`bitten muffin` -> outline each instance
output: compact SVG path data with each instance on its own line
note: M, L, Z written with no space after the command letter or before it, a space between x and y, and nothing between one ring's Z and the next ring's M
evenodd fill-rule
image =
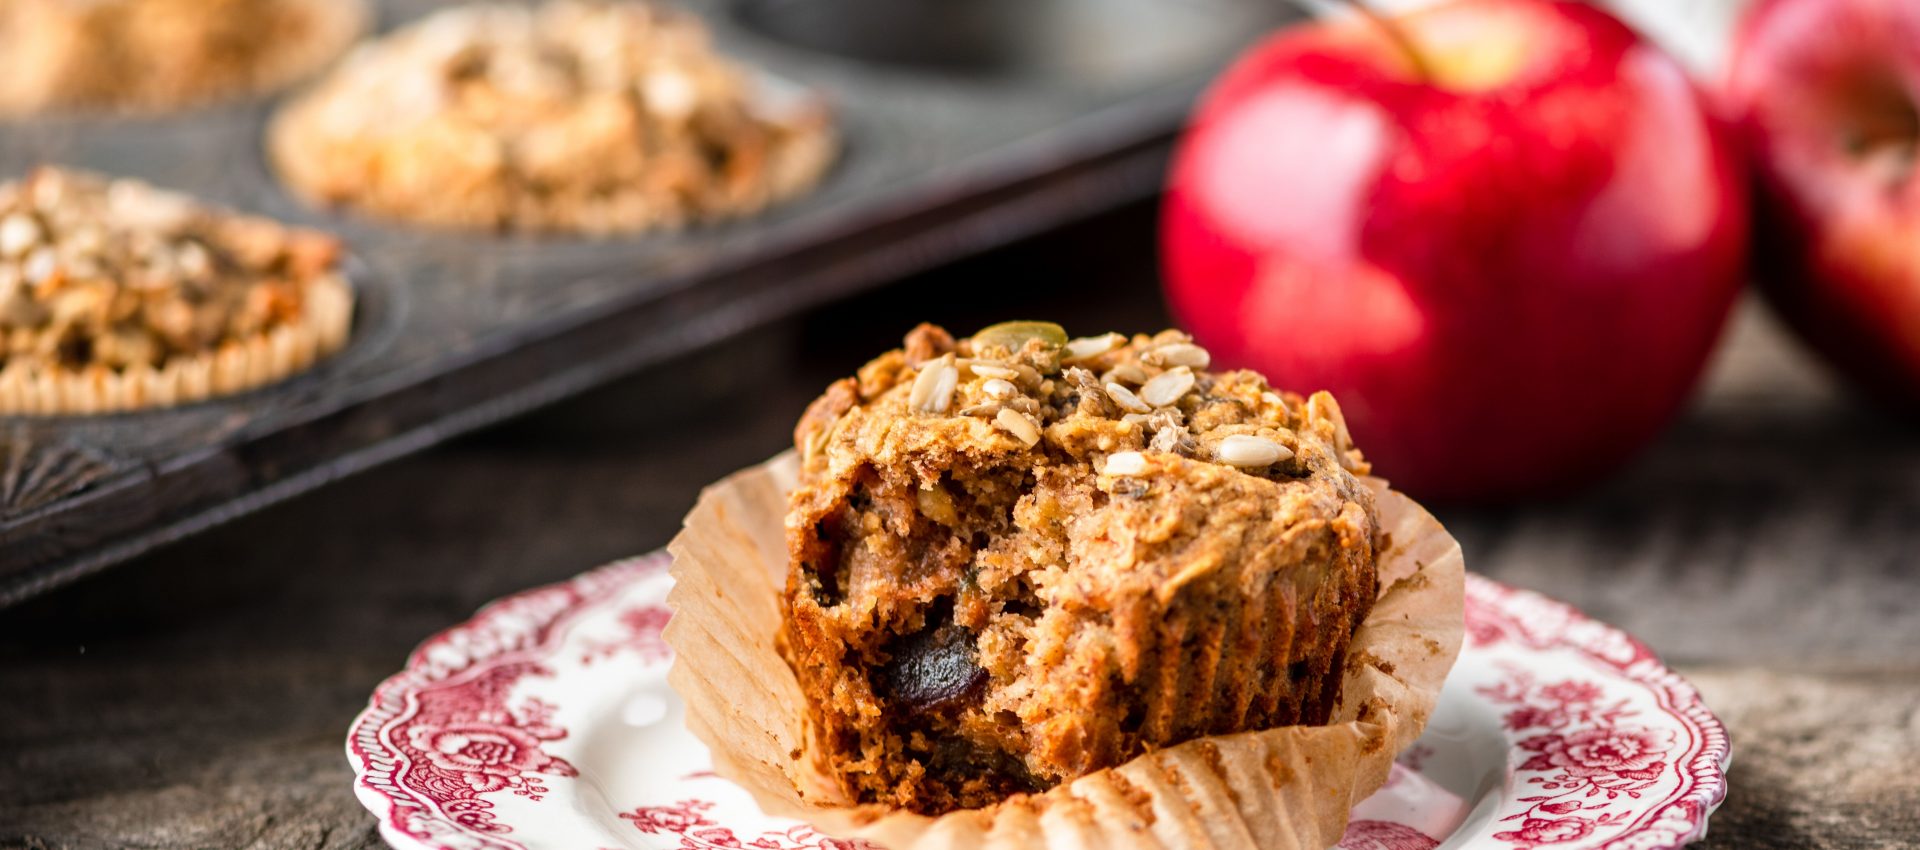
M536 8L480 4L446 9L359 50L313 90L284 109L271 126L269 145L278 171L291 187L317 204L347 206L381 217L437 226L599 234L676 226L749 214L814 186L833 158L835 143L827 108L817 98L782 89L716 54L701 20L683 12L638 3L555 0Z
M341 53L363 29L367 17L364 0L6 0L0 3L0 114L102 109L163 110L281 87L315 71Z
M780 644L808 700L809 736L821 764L852 800L934 814L1034 792L1195 737L1326 721L1340 688L1343 652L1375 599L1378 521L1370 492L1356 476L1369 471L1331 396L1279 394L1252 371L1210 372L1207 352L1176 331L1127 339L1116 334L1071 340L1055 324L1017 321L960 340L928 324L814 401L794 432L803 467L786 522L790 560Z
M0 184L0 415L93 413L172 405L252 388L300 371L346 343L355 298L340 270L341 246L326 234L292 229L271 220L230 213L197 204L189 197L134 181L43 167L20 181Z

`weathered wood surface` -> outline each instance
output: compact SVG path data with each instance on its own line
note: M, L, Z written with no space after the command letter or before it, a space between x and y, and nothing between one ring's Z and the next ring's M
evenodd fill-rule
M1137 211L929 276L747 338L557 408L311 494L0 615L0 848L377 848L373 821L355 801L342 748L345 725L415 643L495 597L664 543L701 484L781 449L794 415L825 382L925 317L967 328L1013 313L1066 317L1073 328L1137 328L1163 321L1152 281L1149 216ZM1478 570L1564 598L1637 633L1690 674L1729 723L1736 743L1732 795L1715 819L1707 848L1898 848L1920 840L1920 558L1920 434L1852 407L1751 309L1743 315L1702 400L1647 458L1597 490L1574 500L1499 511L1443 511Z

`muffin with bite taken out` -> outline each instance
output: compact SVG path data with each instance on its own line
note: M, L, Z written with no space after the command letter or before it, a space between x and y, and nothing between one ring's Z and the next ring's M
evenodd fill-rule
M1344 652L1375 600L1380 528L1362 454L1353 447L1334 398L1277 392L1253 371L1210 371L1210 355L1181 333L1070 338L1057 324L1010 321L961 340L930 324L827 390L805 413L794 434L803 469L786 518L789 558L780 645L806 696L811 751L849 799L931 814L988 805L1015 794L1037 792L1161 748L1204 736L1327 721L1341 685Z

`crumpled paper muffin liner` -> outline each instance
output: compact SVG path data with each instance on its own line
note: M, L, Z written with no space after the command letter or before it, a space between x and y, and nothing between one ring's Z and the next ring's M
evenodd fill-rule
M1464 564L1459 544L1417 503L1370 478L1388 541L1379 563L1381 595L1349 645L1340 699L1329 725L1285 727L1204 738L1145 755L1039 794L1015 797L994 806L931 817L848 801L810 760L804 696L775 643L787 562L782 519L799 470L792 452L707 487L670 547L676 584L668 600L675 613L665 633L677 656L669 680L686 701L688 728L711 749L715 772L749 791L767 813L804 820L829 835L870 840L892 850L1058 848L1326 848L1340 841L1351 808L1385 783L1395 756L1419 737L1462 640Z
M300 320L225 345L217 350L172 358L159 368L113 369L98 365L82 367L48 367L21 359L0 367L0 415L87 415L165 408L243 392L282 380L307 369L344 347L350 333L355 299L351 285L339 274L328 274L305 286Z

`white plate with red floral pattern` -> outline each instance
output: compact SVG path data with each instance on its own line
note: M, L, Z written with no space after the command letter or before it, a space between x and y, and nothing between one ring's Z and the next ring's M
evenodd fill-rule
M827 837L801 824L762 815L747 794L712 773L704 747L683 727L680 702L665 682L672 652L661 638L670 579L664 554L610 564L566 582L507 597L420 646L403 670L380 685L347 739L359 797L378 817L383 838L401 850L594 850L602 848L727 848L852 850L872 845ZM1730 748L1724 729L1692 688L1635 639L1547 598L1468 575L1465 645L1423 738L1401 758L1388 785L1357 808L1341 848L1348 850L1669 848L1703 837L1708 815L1723 799Z

